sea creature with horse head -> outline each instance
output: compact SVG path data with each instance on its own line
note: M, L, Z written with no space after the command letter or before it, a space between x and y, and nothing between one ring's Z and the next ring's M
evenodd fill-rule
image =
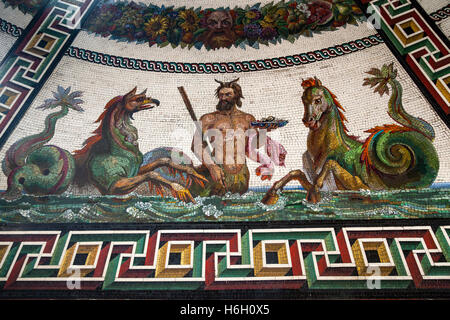
M373 68L367 72L371 77L366 78L363 85L370 85L381 96L391 91L388 107L388 115L399 124L377 126L366 131L369 135L365 141L360 141L355 137L350 135L345 124L344 108L339 103L336 96L316 78L310 78L302 82L304 111L303 123L309 130L307 141L307 150L303 155L303 167L306 174L300 170L293 170L271 187L262 200L266 204L274 204L278 199L278 191L291 181L296 179L307 191L307 201L315 203L321 201L320 190L328 185L328 190L359 190L363 189L378 190L427 188L436 180L439 168L439 158L433 143L435 136L434 128L423 119L415 117L406 112L402 103L403 88L396 78L397 70L391 65L383 65L381 69Z

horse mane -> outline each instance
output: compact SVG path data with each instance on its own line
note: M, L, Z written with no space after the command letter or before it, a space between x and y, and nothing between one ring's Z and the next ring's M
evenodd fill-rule
M323 88L328 91L328 92L331 96L333 100L333 103L336 105L339 117L341 121L343 128L344 132L348 135L349 130L348 129L344 123L348 121L344 114L345 110L342 106L337 99L336 95L335 95L326 87L322 85L320 81L316 78L309 78L307 79L302 81L302 87L305 89L312 87L319 87ZM351 136L348 137L352 138L357 139L357 137Z
M105 117L109 110L114 108L118 103L122 101L123 96L117 96L109 101L105 106L104 110L95 122L96 123L100 123L97 129L92 132L94 135L88 138L83 144L83 148L79 150L74 151L74 158L78 159L88 154L91 148L98 142L102 139L103 124Z

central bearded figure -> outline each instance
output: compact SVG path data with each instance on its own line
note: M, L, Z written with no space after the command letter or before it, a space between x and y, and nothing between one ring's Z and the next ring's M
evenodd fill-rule
M209 180L204 189L194 185L190 190L193 195L207 196L216 195L221 196L228 192L242 194L248 191L250 174L246 161L247 157L262 164L255 172L260 175L262 180L271 179L273 172L273 162L277 165L283 165L286 152L282 146L252 127L252 122L256 121L253 115L241 111L243 97L241 87L236 80L229 82L222 82L215 80L220 84L216 91L216 96L219 100L216 106L216 111L203 115L200 119L202 132L196 131L192 144L192 151L203 164L196 168L197 172ZM271 158L256 151L261 146L266 146L266 152Z
M241 86L237 83L238 79L228 82L215 81L220 84L215 93L219 101L216 106L216 111L204 114L198 121L183 87L178 87L192 119L196 124L197 128L191 145L191 149L197 158L201 161L200 165L194 167L192 159L180 149L172 147L158 147L145 154L143 158L143 167L155 161L170 161L191 167L200 177L205 177L204 183L191 184L192 179L184 173L176 174L169 168L157 168L156 172L169 181L185 185L189 192L187 200L194 201L195 197L223 196L227 193L234 193L243 194L249 190L250 173L246 162L248 158L260 164L256 169L256 174L263 180L270 180L274 174L275 166L284 166L286 151L283 146L266 135L266 130L261 128L261 121L256 121L254 116L241 110L243 96ZM155 186L157 194L163 195L168 193ZM153 193L153 186L149 185L149 192ZM267 131L275 129L275 126L269 126Z

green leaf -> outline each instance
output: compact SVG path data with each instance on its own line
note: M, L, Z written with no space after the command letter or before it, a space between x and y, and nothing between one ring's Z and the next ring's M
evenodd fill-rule
M272 12L270 11L274 11L274 7L275 9L277 8L273 6L273 2L269 3L265 5L261 8L261 12L264 16L265 15Z
M166 42L163 42L160 44L159 45L160 48L162 48L168 45L169 45L170 42L168 41L164 41Z
M348 21L348 23L353 25L358 26L358 23L355 17L353 16L352 15Z
M285 27L282 27L278 28L278 31L281 36L286 39L289 35L289 29Z
M243 42L244 41L246 40L243 38L238 38L235 42L234 44L237 46Z
M273 2L273 1L269 3L268 3L261 8L266 9L273 7L274 7Z

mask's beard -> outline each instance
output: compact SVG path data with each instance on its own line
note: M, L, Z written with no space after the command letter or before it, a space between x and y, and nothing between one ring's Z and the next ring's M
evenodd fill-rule
M228 111L232 109L235 104L235 101L230 101L223 100L219 101L216 107L217 110L220 111Z
M233 31L229 29L223 29L219 31L211 30L206 34L205 41L210 47L214 49L217 48L228 47L228 48L232 46L235 41L236 36L235 35Z

